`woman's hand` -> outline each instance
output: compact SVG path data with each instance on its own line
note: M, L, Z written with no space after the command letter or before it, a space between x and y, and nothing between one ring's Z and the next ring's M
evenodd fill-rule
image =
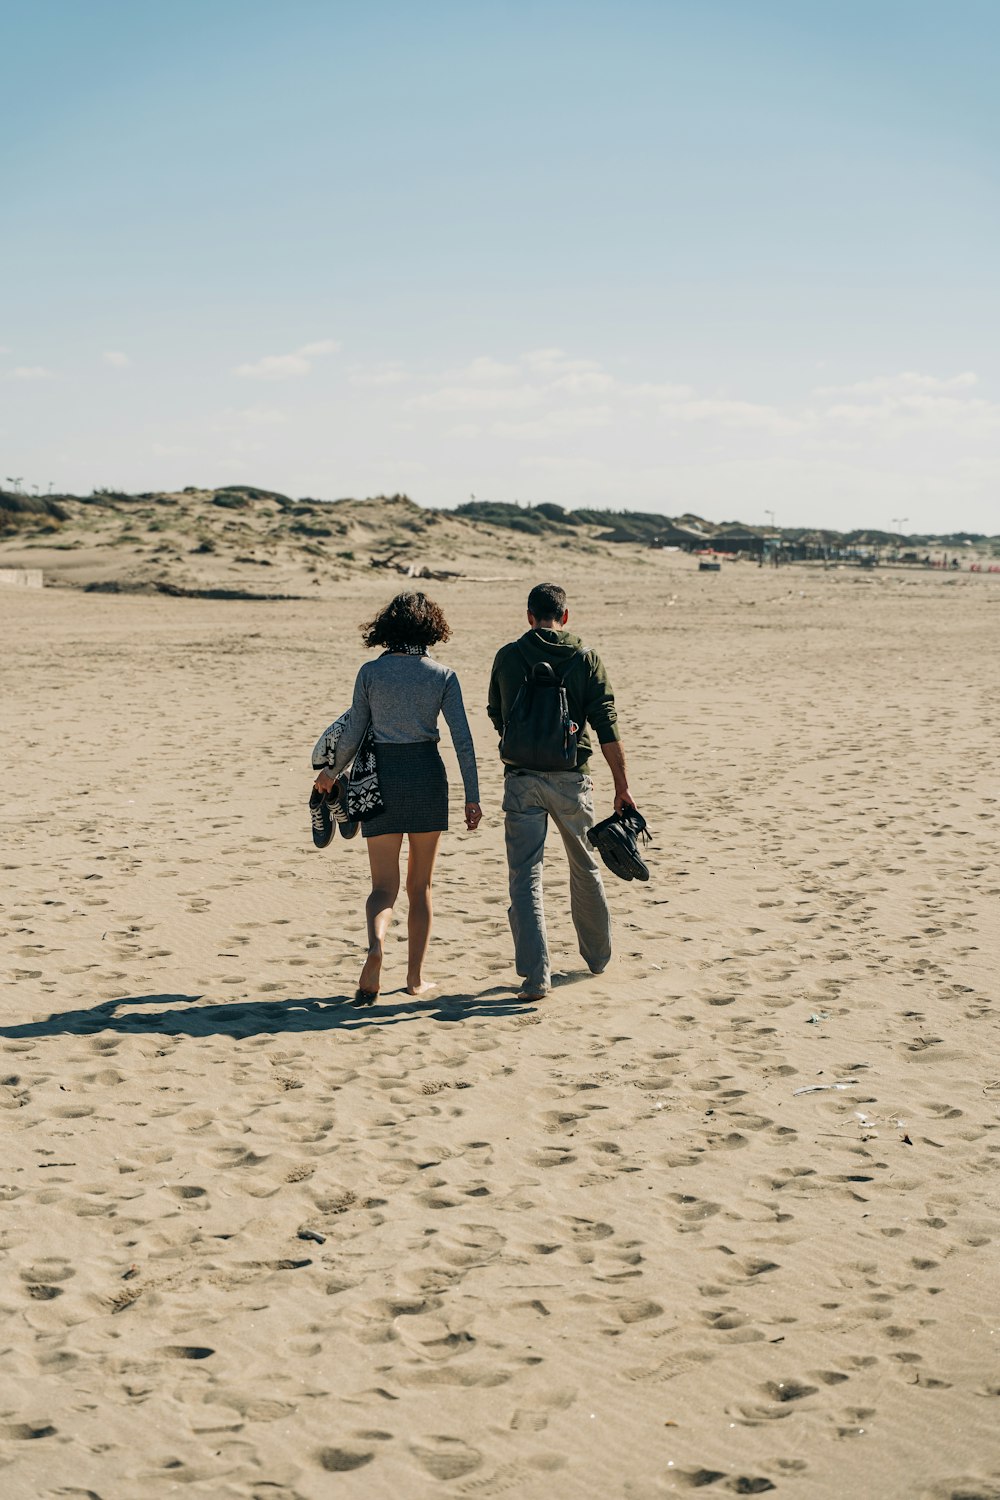
M477 830L482 818L482 810L480 804L476 802L466 802L465 807L466 828L472 831Z
M314 785L315 789L321 793L325 793L329 794L337 786L337 782L327 770L322 770L316 778Z

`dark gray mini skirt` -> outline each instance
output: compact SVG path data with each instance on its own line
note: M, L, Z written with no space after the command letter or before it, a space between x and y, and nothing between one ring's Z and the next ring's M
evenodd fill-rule
M384 834L446 831L448 827L448 789L445 767L435 742L426 741L402 744L375 744L375 754L381 795L386 811L361 823L362 835L367 838Z

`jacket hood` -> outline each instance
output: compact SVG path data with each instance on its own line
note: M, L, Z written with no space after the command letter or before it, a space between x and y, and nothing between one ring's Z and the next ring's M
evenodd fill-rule
M564 663L576 652L584 650L582 639L572 633L564 630L535 629L527 631L516 643L532 661L546 660L555 664Z

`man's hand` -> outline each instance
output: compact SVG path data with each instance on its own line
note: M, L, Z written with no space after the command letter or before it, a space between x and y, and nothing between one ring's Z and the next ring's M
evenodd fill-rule
M471 831L477 830L482 818L482 810L479 803L469 802L465 804L465 815L467 828Z
M321 793L331 793L337 785L337 781L333 778L327 770L322 770L318 774L314 783L315 789Z
M614 806L615 813L620 815L626 807L638 811L637 806L627 786L616 791Z

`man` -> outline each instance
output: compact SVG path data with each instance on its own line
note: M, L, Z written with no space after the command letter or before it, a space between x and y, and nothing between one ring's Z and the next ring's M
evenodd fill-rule
M528 632L498 651L490 679L488 714L500 735L529 668L538 662L549 662L565 688L570 716L579 729L575 769L545 772L517 765L506 765L503 806L509 871L510 904L508 912L514 942L516 969L524 981L518 999L540 1000L552 985L544 915L542 878L545 840L550 816L562 836L570 867L571 910L582 956L593 973L603 972L611 957L610 917L598 863L585 835L596 821L588 769L592 748L585 724L592 726L614 779L616 813L635 805L629 789L612 688L599 655L565 629L569 618L565 590L548 582L532 588L527 603Z

